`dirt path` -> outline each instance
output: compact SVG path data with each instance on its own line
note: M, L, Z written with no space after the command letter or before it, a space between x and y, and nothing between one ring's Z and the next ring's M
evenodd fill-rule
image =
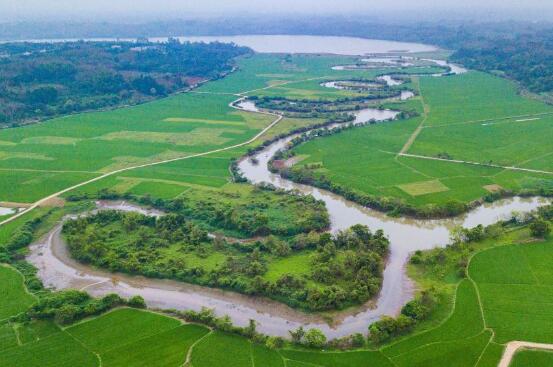
M427 119L430 111L430 107L425 103L420 87L419 78L413 78L413 83L415 84L420 96L423 109L423 118L421 122L409 138L402 148L398 154L399 156L407 152L410 148L422 130Z
M277 124L283 119L282 115L274 113L260 111L254 113L258 113L277 117L274 121L252 138L242 143L201 153L149 163L128 167L121 169L115 170L94 178L69 187L43 198L31 204L28 208L1 222L0 221L0 226L4 225L11 222L38 207L45 204L50 200L73 190L94 182L98 181L116 174L136 169L154 166L167 163L189 159L208 155L233 149L247 145L255 141L265 134L269 130ZM240 110L244 110L233 105L232 104L231 107Z
M317 77L302 80L290 81L275 84L265 87L239 93L230 93L208 92L189 90L187 93L226 95L233 95L240 98L230 103L229 107L238 110L253 113L257 113L277 117L274 121L255 136L247 141L242 143L201 153L150 163L128 167L112 171L78 184L72 186L57 192L39 200L31 204L27 204L27 208L13 216L1 222L0 226L11 222L38 207L45 204L50 200L68 192L86 185L103 179L116 174L140 168L148 167L167 163L189 159L229 150L247 145L257 140L283 119L283 115L276 113L264 111L250 111L235 105L246 98L248 93L261 90L265 90L288 84L320 79L323 79L327 77Z
M419 155L403 153L399 152L398 156L401 156L414 158L430 160L440 161L452 163L465 164L496 168L508 170L528 172L534 173L545 174L553 175L553 171L538 170L526 168L517 167L509 166L505 166L469 161L457 160L449 159Z
M510 341L507 345L502 357L497 367L509 367L510 364L517 351L521 349L550 350L553 351L553 344L548 344L538 343L519 341Z

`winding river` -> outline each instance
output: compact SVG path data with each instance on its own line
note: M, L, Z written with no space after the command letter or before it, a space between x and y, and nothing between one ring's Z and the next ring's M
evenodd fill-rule
M455 226L473 227L479 224L488 225L511 216L513 211L522 212L532 211L547 201L537 198L524 199L516 197L481 206L460 217L441 220L419 220L403 218L392 218L374 210L368 209L327 191L291 182L271 173L266 164L276 152L284 147L294 137L287 137L270 145L255 155L259 164L253 164L251 159L243 159L238 166L246 178L253 183L270 183L279 188L298 191L324 201L330 215L332 233L359 223L367 225L373 230L383 229L390 239L391 253L384 271L383 287L377 299L356 308L333 313L330 325L322 315L302 313L276 301L167 280L161 280L111 273L81 264L71 258L60 235L61 223L54 228L38 242L31 245L28 260L37 267L39 276L46 286L61 289L82 289L97 297L114 292L126 297L139 294L144 297L149 307L167 309L188 309L199 310L203 307L213 308L218 316L229 315L236 325L247 325L250 319L257 320L259 332L273 335L288 336L288 331L300 326L320 328L329 338L346 336L357 332L366 333L368 325L384 315L396 315L407 301L412 298L415 290L412 281L406 276L405 265L411 252L445 246L449 240L449 230ZM398 111L367 109L358 112L354 124L372 119L383 121L395 117ZM99 202L100 209L111 209L141 211L152 216L162 214L120 202ZM240 107L253 111L257 109L253 103Z
M332 314L334 322L330 326L321 315L302 313L278 302L266 299L247 296L231 292L207 288L169 280L161 280L111 273L81 264L71 258L60 235L61 224L57 226L40 241L32 245L28 260L38 268L39 274L46 286L58 289L82 289L97 297L114 292L126 297L138 294L144 297L150 307L166 309L190 309L199 310L203 307L213 308L218 315L229 315L236 325L246 325L251 318L257 321L259 331L273 335L287 336L289 330L299 326L320 328L328 337L341 337L357 332L366 333L368 325L383 315L395 315L407 301L413 297L414 285L405 273L405 265L411 252L445 246L448 242L450 229L458 225L472 227L478 224L488 225L512 215L513 211L528 212L545 203L543 199L533 198L529 199L515 198L484 205L461 217L443 220L418 220L403 218L391 218L382 213L358 205L327 191L291 182L271 173L267 168L267 163L274 154L285 146L293 137L288 137L272 144L255 156L260 163L253 165L249 159L242 160L239 167L245 176L253 183L266 182L287 190L296 190L324 201L329 212L331 221L331 231L337 231L358 223L368 225L372 230L383 229L390 239L391 253L384 272L384 280L382 290L377 300L368 302L364 306ZM160 212L145 209L125 203L101 202L99 208L142 212L149 215L161 215Z

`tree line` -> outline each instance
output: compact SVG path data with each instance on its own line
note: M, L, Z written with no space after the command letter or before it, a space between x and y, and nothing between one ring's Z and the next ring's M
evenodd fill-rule
M133 42L71 42L44 44L24 43L0 44L0 125L15 125L24 122L87 110L91 110L127 104L136 104L167 95L191 86L203 80L218 78L233 70L235 57L252 53L250 49L232 44L216 43L184 43L171 39L167 43Z
M530 32L508 37L484 38L480 40L464 44L451 56L451 60L462 64L470 68L504 75L515 80L531 91L537 93L553 91L553 30L539 32Z

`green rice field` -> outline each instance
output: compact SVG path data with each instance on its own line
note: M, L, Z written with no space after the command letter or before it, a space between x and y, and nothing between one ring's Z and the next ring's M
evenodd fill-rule
M553 335L547 326L553 322L553 314L549 313L550 296L553 285L550 264L552 240L523 244L507 244L525 236L522 232L515 236L510 235L494 242L485 244L484 250L477 253L470 262L468 277L456 285L454 306L447 317L437 325L378 348L345 352L292 349L288 348L273 350L239 336L211 330L203 326L184 324L179 320L147 311L123 308L63 328L50 321L35 321L28 324L20 324L3 321L0 326L0 365L5 366L101 366L125 366L181 366L186 360L194 367L213 366L270 366L375 367L384 366L496 366L501 356L504 343L513 340L553 343ZM5 316L16 313L34 302L24 291L19 275L9 267L1 267L0 272L0 292L12 291L18 305L1 308ZM546 365L551 360L551 353L539 351L522 351L517 353L512 366Z
M524 172L492 167L486 165L511 166L553 172L553 151L550 143L553 139L551 126L553 109L548 105L519 96L511 82L484 73L470 72L466 74L440 78L420 77L418 83L421 97L417 97L425 111L422 116L409 120L359 128L307 142L295 148L293 152L306 158L296 165L296 169L304 169L315 163L313 173L317 176L323 176L333 182L367 194L399 199L418 207L435 204L444 204L454 200L465 203L479 199L497 190L509 190L515 192L549 190L553 187L553 173ZM484 165L475 165L453 162L422 159L418 157L397 156L406 143L416 131L419 125L422 129L406 153L429 157L439 157L446 156L450 159L480 163Z
M472 246L465 277L455 273L457 264L444 263L438 270L409 267L421 284L427 282L447 291L435 314L412 332L378 346L372 342L352 351L307 349L286 343L282 348L271 349L249 339L180 320L161 313L124 307L69 325L61 325L49 319L24 322L14 319L37 301L37 296L27 292L24 276L13 267L0 265L0 367L105 367L142 366L181 367L425 367L429 366L496 367L506 343L513 340L553 343L553 239L534 240L524 228ZM417 207L458 202L467 203L502 189L518 192L553 189L552 107L520 95L512 82L487 74L473 72L444 78L416 77L408 84L420 94L408 102L388 106L419 111L420 117L355 128L299 145L293 151L304 158L294 169L310 168L318 176L363 193L402 200ZM257 55L239 60L239 70L226 78L205 84L194 93L181 94L134 107L57 118L34 125L0 131L0 201L30 203L62 189L115 170L219 149L248 141L272 122L275 117L238 111L228 106L242 93L252 96L277 96L300 99L335 99L356 93L320 87L323 80L377 77L383 70L345 71L332 70L332 66L356 63L356 58L336 56ZM92 196L103 189L161 199L182 198L192 206L214 205L249 210L253 203L263 202L270 225L279 228L300 220L306 209L300 205L290 205L287 194L267 192L231 182L230 162L268 138L323 120L285 118L261 139L246 146L202 156L118 173L65 194L64 198L86 194ZM262 280L274 281L290 273L300 276L309 272L314 249L279 258L269 264ZM516 354L512 367L553 364L553 353L524 350ZM0 256L3 246L26 221L46 213L48 208L41 208L0 228ZM188 264L209 269L226 260L221 254L187 257ZM544 173L516 171L496 167L447 162L451 159L548 171ZM397 155L403 148L409 154L447 159L433 160ZM238 237L243 236L238 230L207 229ZM59 210L45 224L50 227L63 213Z

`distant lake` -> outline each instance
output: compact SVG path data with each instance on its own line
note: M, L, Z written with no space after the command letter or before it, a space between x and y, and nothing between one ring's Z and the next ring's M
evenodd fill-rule
M396 51L405 52L424 52L437 50L435 46L421 44L347 37L315 36L281 35L250 35L248 36L227 36L205 37L177 37L181 40L185 40L195 42L212 42L216 41L229 43L232 42L238 45L250 47L257 52L264 53L324 53L344 55L362 55L374 53L387 53ZM161 41L166 39L153 39L151 40Z
M257 52L264 53L320 53L344 55L355 55L380 54L394 52L425 52L437 50L434 46L422 44L346 37L290 35L247 35L245 36L233 36L175 37L182 41L201 42L232 42L238 45L250 47ZM77 41L78 39L47 39L43 40L26 40L30 42L62 42ZM84 39L90 41L135 41L135 39L98 38ZM148 40L155 42L166 42L168 37L155 37Z

